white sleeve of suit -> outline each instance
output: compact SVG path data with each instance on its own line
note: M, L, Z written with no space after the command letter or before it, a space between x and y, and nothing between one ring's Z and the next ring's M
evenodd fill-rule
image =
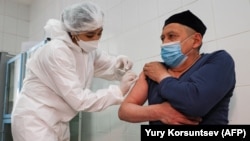
M83 89L79 80L78 75L76 75L76 70L74 64L74 59L70 56L72 56L69 52L60 50L58 50L48 56L47 59L42 61L48 62L44 67L47 74L46 81L50 82L50 87L68 103L74 110L79 111L86 111L91 112L96 111L100 111L112 105L116 105L121 103L124 98L120 89L119 86L114 85L110 85L107 89L101 89L94 92L88 89Z
M115 69L116 57L108 54L104 51L98 50L99 49L95 50L94 59L94 73L95 77L104 78L102 79L111 80L117 80L115 73Z
M96 50L95 55L95 62L94 66L95 70L95 76L109 80L118 80L120 81L122 76L124 75L126 71L131 70L133 65L132 61L126 56L124 55L112 56L108 54L104 51Z

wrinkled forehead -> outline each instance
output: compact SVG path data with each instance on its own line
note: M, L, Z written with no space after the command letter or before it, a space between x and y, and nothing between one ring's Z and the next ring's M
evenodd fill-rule
M163 27L162 33L164 34L169 33L179 33L180 34L185 32L186 30L185 26L186 28L186 26L183 25L178 23L171 23Z

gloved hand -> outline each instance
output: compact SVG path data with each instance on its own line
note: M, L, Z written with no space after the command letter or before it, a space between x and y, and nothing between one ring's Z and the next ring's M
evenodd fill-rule
M123 76L120 83L120 88L124 96L125 95L129 92L129 91L132 85L136 82L137 78L136 72L135 74L134 72L129 70L129 71L126 72Z
M131 70L133 66L133 63L128 57L123 55L119 55L117 58L116 64L115 67L115 72L118 80L121 80L121 78L125 73L126 72L129 70Z

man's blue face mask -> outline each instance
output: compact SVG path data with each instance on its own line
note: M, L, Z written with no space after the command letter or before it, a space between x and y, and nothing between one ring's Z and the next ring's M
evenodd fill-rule
M173 68L177 67L183 63L187 58L187 56L186 55L182 53L181 48L181 43L185 42L186 41L193 35L195 34L192 34L182 41L178 41L166 43L161 45L161 56L165 64L170 67ZM188 53L192 50L193 49L191 49Z
M172 42L164 44L161 47L161 56L163 60L166 65L172 68L176 67L182 64L187 58L187 56L182 53L181 49L181 45L179 41L177 42Z

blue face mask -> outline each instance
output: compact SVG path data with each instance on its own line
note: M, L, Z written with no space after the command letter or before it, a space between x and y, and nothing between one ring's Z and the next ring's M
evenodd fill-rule
M163 60L166 65L172 68L176 67L182 64L187 58L187 56L183 54L181 50L181 46L180 42L171 42L169 43L163 44L161 47L161 56Z

